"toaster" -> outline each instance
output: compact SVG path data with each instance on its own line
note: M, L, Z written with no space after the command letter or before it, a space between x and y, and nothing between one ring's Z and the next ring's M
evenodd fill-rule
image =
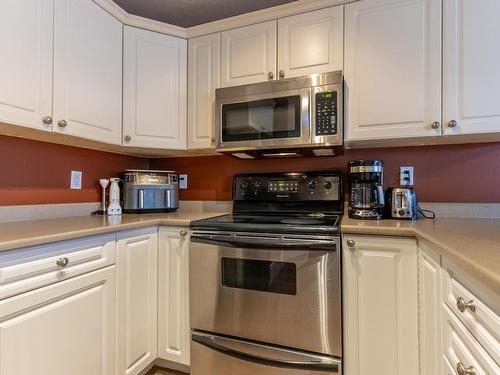
M123 193L123 213L150 213L171 212L177 210L179 206L179 192L178 177L177 173L173 171L155 170L124 170L123 177L124 184Z
M418 209L415 189L412 187L403 187L399 188L388 188L386 193L386 197L387 217L395 219L404 219L413 220L417 218Z

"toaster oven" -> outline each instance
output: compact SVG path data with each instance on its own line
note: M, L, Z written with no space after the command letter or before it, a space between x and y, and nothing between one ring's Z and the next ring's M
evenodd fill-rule
M175 171L152 170L125 170L123 174L124 187L123 190L123 213L152 213L171 212L177 210L179 206L179 194L178 175Z

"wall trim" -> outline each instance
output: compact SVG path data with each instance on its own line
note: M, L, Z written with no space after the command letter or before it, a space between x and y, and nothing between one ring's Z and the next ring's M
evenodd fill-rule
M187 39L219 32L231 29L250 25L277 19L289 16L356 1L357 0L301 0L239 15L187 28L177 26L135 15L127 13L124 9L111 0L92 0L120 21L125 25L136 27L173 36Z

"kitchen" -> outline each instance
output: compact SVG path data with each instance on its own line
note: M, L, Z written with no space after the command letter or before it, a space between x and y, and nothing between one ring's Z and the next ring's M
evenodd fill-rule
M217 0L140 2L133 0L0 0L0 8L0 252L0 375L49 374L279 374L423 374L500 374L500 163L500 87L499 4L494 0L273 0L254 2Z

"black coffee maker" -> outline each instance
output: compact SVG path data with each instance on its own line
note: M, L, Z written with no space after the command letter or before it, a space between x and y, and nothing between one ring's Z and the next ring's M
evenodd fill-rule
M385 204L383 186L383 163L379 160L357 160L349 162L350 201L348 214L350 218L359 219L366 219L377 220L383 218Z

